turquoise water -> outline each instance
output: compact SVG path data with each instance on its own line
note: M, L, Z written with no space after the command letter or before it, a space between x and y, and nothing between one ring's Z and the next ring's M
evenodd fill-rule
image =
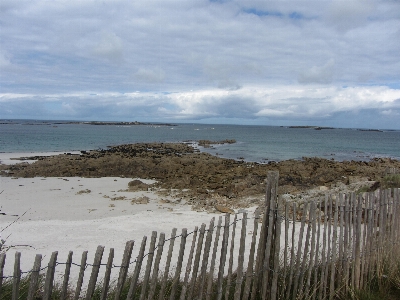
M400 131L362 131L354 129L329 129L317 130L309 128L296 128L265 126L222 125L186 124L176 124L176 126L155 126L139 125L131 126L72 124L60 124L60 121L48 121L15 120L11 121L0 121L0 152L35 152L104 149L109 146L128 143L145 142L172 142L195 141L201 139L215 140L234 139L238 142L234 144L216 145L210 149L201 149L222 157L260 162L277 161L289 159L300 159L304 157L320 157L338 160L369 160L375 157L388 157L400 159Z

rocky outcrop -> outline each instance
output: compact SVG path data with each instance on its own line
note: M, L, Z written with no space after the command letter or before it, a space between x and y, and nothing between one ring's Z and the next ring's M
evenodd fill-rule
M220 204L234 208L247 206L249 197L258 198L262 203L265 191L265 181L268 171L279 171L279 194L299 195L307 189L324 186L330 189L336 185L348 185L360 179L374 182L375 187L380 185L388 169L393 168L400 168L400 161L383 158L379 158L366 162L347 161L341 162L317 158L304 158L300 160L290 160L265 164L232 160L197 152L195 148L185 143L140 143L116 146L105 150L88 151L77 155L67 154L50 157L34 157L38 161L32 164L24 163L3 167L2 176L30 177L41 176L64 176L100 177L113 176L149 179L153 179L157 181L155 185L148 186L141 182L132 181L129 188L134 190L159 189L166 191L173 192L176 198L183 199L188 203L200 207L214 208L216 197L223 200Z

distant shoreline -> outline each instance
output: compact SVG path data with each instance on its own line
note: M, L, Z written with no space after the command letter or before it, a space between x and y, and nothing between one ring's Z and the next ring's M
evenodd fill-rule
M18 122L3 122L5 121L0 122L0 125L11 125L15 124L28 125L65 125L74 124L95 125L107 125L128 126L140 125L155 126L178 126L175 124L165 123L137 122L139 121L127 122L123 122L101 121L48 121L45 120L37 122L22 123L22 124ZM29 121L31 120L27 120L25 121Z

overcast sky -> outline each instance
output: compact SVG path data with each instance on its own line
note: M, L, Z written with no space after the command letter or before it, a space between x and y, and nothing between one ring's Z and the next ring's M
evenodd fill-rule
M250 1L163 0L95 1L86 0L46 1L32 0L26 1L0 0L0 119L19 118L46 119L185 122L284 125L300 125L400 129L400 1Z

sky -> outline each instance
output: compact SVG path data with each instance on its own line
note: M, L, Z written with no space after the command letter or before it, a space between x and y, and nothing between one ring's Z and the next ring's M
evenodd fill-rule
M211 123L265 125L306 125L363 128L400 129L400 1L338 0L305 1L299 0L264 1L150 0L125 1L75 0L0 0L0 119L96 120L189 123Z

